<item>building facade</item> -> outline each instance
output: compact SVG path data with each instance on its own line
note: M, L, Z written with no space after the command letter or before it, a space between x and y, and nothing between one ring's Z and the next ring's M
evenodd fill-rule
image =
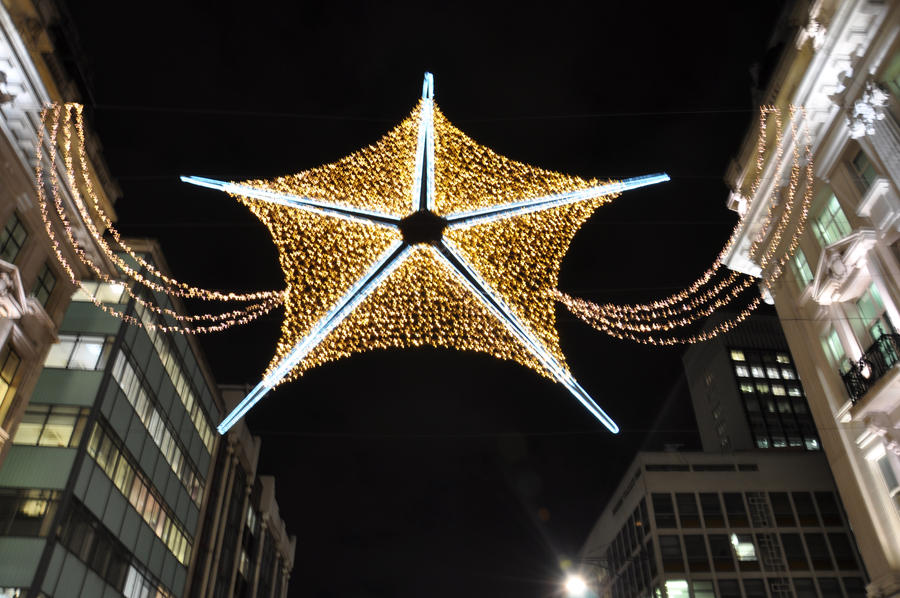
M789 348L777 318L773 316L753 315L734 330L688 348L683 359L703 449L707 452L723 452L759 449L788 449L821 450L821 443ZM714 325L717 320L711 319L706 326Z
M296 538L288 535L275 498L275 480L270 476L258 475L257 468L261 443L259 437L252 436L242 419L226 433L222 451L218 452L210 482L210 507L206 510L196 544L196 554L185 595L195 598L285 598L294 561ZM220 387L227 413L234 408L250 389L242 387Z
M789 105L802 106L790 124L809 131L814 178L811 189L801 176L796 196L810 192L807 226L782 276L772 284L771 294L794 357L827 456L871 579L869 596L900 596L900 366L900 202L900 3L893 1L851 0L820 0L797 3L784 50L762 102L786 109ZM731 269L770 278L774 267L754 244L757 239L772 239L790 204L783 199L791 187L791 160L778 160L778 156L804 155L806 136L785 134L781 148L770 147L765 157L760 185L754 189L756 130L750 131L726 178L733 190L728 204L743 216L735 242L725 260ZM796 209L785 220L789 231L796 230L803 210ZM792 234L785 234L774 254L789 255Z
M41 218L35 186L34 167L39 136L41 108L46 102L77 99L77 94L59 58L46 24L57 17L48 3L40 3L41 12L29 0L0 3L0 465L8 451L10 441L24 413L49 348L56 340L56 333L74 288L53 255ZM114 218L112 203L120 193L108 175L97 144L88 147L92 172L99 183L96 187L97 194L109 215ZM104 268L109 267L91 241L82 221L72 219L71 230L89 256ZM60 181L59 189L64 202L71 207L72 190L59 163ZM61 236L65 233L58 219L54 219L55 233ZM71 263L78 263L67 247L63 249ZM88 274L85 270L77 272L80 277Z
M581 573L590 580L591 591L601 598L844 598L862 598L865 594L865 576L822 451L756 451L721 454L694 452L642 452L637 455L590 534L581 554Z

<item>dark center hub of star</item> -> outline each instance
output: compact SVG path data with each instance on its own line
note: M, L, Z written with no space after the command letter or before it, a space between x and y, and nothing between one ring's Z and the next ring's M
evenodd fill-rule
M411 244L426 243L435 244L441 240L443 231L447 225L447 221L443 218L430 211L423 210L419 210L400 220L399 227L405 242Z

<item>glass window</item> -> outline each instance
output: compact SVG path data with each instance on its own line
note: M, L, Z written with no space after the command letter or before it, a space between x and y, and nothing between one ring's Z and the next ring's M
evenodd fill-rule
M843 371L848 365L848 360L838 334L833 326L822 339L823 350L830 361L835 368L839 368Z
M745 356L743 352L744 351L736 350L731 350L730 353L731 359L735 361L745 361Z
M751 366L751 372L754 377L759 378L765 378L765 372L763 367L754 365L755 366Z
M833 570L834 568L825 540L824 534L818 533L805 533L804 537L808 552L814 569L817 570Z
M749 522L743 498L741 493L723 493L723 499L730 527L749 527Z
M49 263L45 262L38 274L32 294L45 308L55 286L56 281L56 277L50 267Z
M842 521L838 504L833 492L815 492L814 495L824 526L838 526L842 525Z
M689 598L688 585L687 581L682 579L670 579L665 582L666 594L667 598ZM622 595L621 591L612 593L615 595Z
M60 334L58 343L52 346L45 361L45 367L89 370L99 370L104 368L112 341L112 337L107 337L91 335L68 335Z
M80 286L72 296L72 302L91 302L91 297L95 298L99 301L110 304L119 304L124 302L123 299L126 289L124 285L119 283L110 283L94 281L81 281Z
M16 258L27 239L28 233L15 211L0 232L0 259L10 263L14 263Z
M818 595L812 579L810 578L794 578L793 580L795 592L797 598L818 598Z
M828 535L828 540L838 569L843 570L856 570L857 566L853 548L847 535L842 532L830 532Z
M743 365L735 365L735 371L737 376L742 377L749 377L750 373L747 367Z
M704 521L705 526L714 528L719 527L725 527L725 522L718 493L700 493L700 502L703 513Z
M48 535L58 503L59 496L57 491L29 489L5 489L0 491L0 535L9 536L44 537Z
M812 496L809 492L793 492L792 497L799 521L801 526L819 526L819 521L813 501Z
M767 595L764 583L761 579L744 579L743 582L746 598L766 598Z
M779 370L778 368L771 366L766 366L766 374L768 378L773 379L780 379Z
M682 556L681 543L678 535L659 535L660 550L663 564L663 570L666 572L684 572L685 568Z
M836 197L832 194L819 216L813 222L813 227L815 235L819 242L823 247L831 244L847 236L851 231L850 225Z
M656 526L659 528L673 528L677 527L672 499L670 494L652 493L652 500L655 516Z
M793 512L787 492L770 492L769 497L777 525L785 527L792 527L796 526L796 522L794 518Z
M685 535L684 538L685 551L687 556L688 565L691 572L706 572L710 570L705 541L703 535Z
M78 445L89 412L88 408L83 408L64 406L48 406L29 403L13 439L13 443L20 445L63 447L73 447Z
M856 332L863 337L867 334L871 341L878 340L881 336L893 332L886 318L884 305L876 286L873 282L855 303L859 317L859 325ZM896 361L896 356L893 360L889 359L888 362Z
M684 528L695 528L700 527L700 519L695 495L692 493L676 493L676 498L681 526Z
M796 374L792 368L786 367L781 367L781 373L782 377L787 380L796 380Z
M21 360L18 354L6 344L0 352L0 408L10 399L15 395L16 387L16 376ZM0 415L4 412L0 409Z
M713 589L713 580L698 580L692 582L693 594L694 598L717 598Z
M865 153L861 149L851 161L851 167L858 186L863 194L871 187L877 177L877 173Z
M861 577L844 577L842 580L848 598L865 598L866 596L865 585Z
M836 578L826 578L822 577L817 579L821 592L822 598L843 598L841 590Z
M717 583L719 588L720 598L742 598L738 580L732 579L719 579Z
M781 538L787 563L790 570L795 571L805 571L809 570L809 565L807 561L804 549L799 534L781 534Z
M758 571L760 567L755 546L752 535L748 534L731 534L730 538L733 550L738 563L740 571Z
M814 277L806 257L802 249L798 248L791 262L792 269L795 280L799 289L803 290L807 287Z
M735 569L732 546L728 536L723 534L713 534L708 536L709 544L713 562L713 568L717 571L721 572L734 571Z

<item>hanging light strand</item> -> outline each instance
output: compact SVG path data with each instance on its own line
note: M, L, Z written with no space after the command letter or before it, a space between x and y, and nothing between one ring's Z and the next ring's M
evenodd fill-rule
M75 237L61 196L59 176L56 168L59 142L58 136L61 108L58 104L42 110L41 115L44 126L40 129L37 149L36 180L38 197L41 215L54 254L73 284L80 287L90 301L106 313L115 316L132 325L144 326L138 319L106 304L80 283L79 278L63 252L62 245L55 232L49 213L49 203L46 196L43 166L44 160L45 131L48 113L54 115L50 121L49 150L48 160L51 168L50 185L57 213L70 246L78 259L93 272L97 278L110 284L120 284L136 302L157 313L167 315L178 321L177 325L154 325L159 330L198 333L218 331L234 325L246 323L266 313L283 302L283 294L267 298L259 303L225 313L187 316L147 301L134 291L130 285L114 279L101 270L89 257ZM84 220L92 225L92 237L97 238L96 231L89 217ZM66 166L67 173L72 166L70 159ZM196 321L206 322L201 325L192 325ZM77 197L77 187L73 192L73 197ZM84 207L82 202L79 211Z

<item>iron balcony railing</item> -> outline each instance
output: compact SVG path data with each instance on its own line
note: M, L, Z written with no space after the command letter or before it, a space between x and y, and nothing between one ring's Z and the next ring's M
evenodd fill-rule
M884 334L873 343L858 361L852 364L848 372L841 374L852 403L858 402L880 378L884 376L900 359L900 334Z

